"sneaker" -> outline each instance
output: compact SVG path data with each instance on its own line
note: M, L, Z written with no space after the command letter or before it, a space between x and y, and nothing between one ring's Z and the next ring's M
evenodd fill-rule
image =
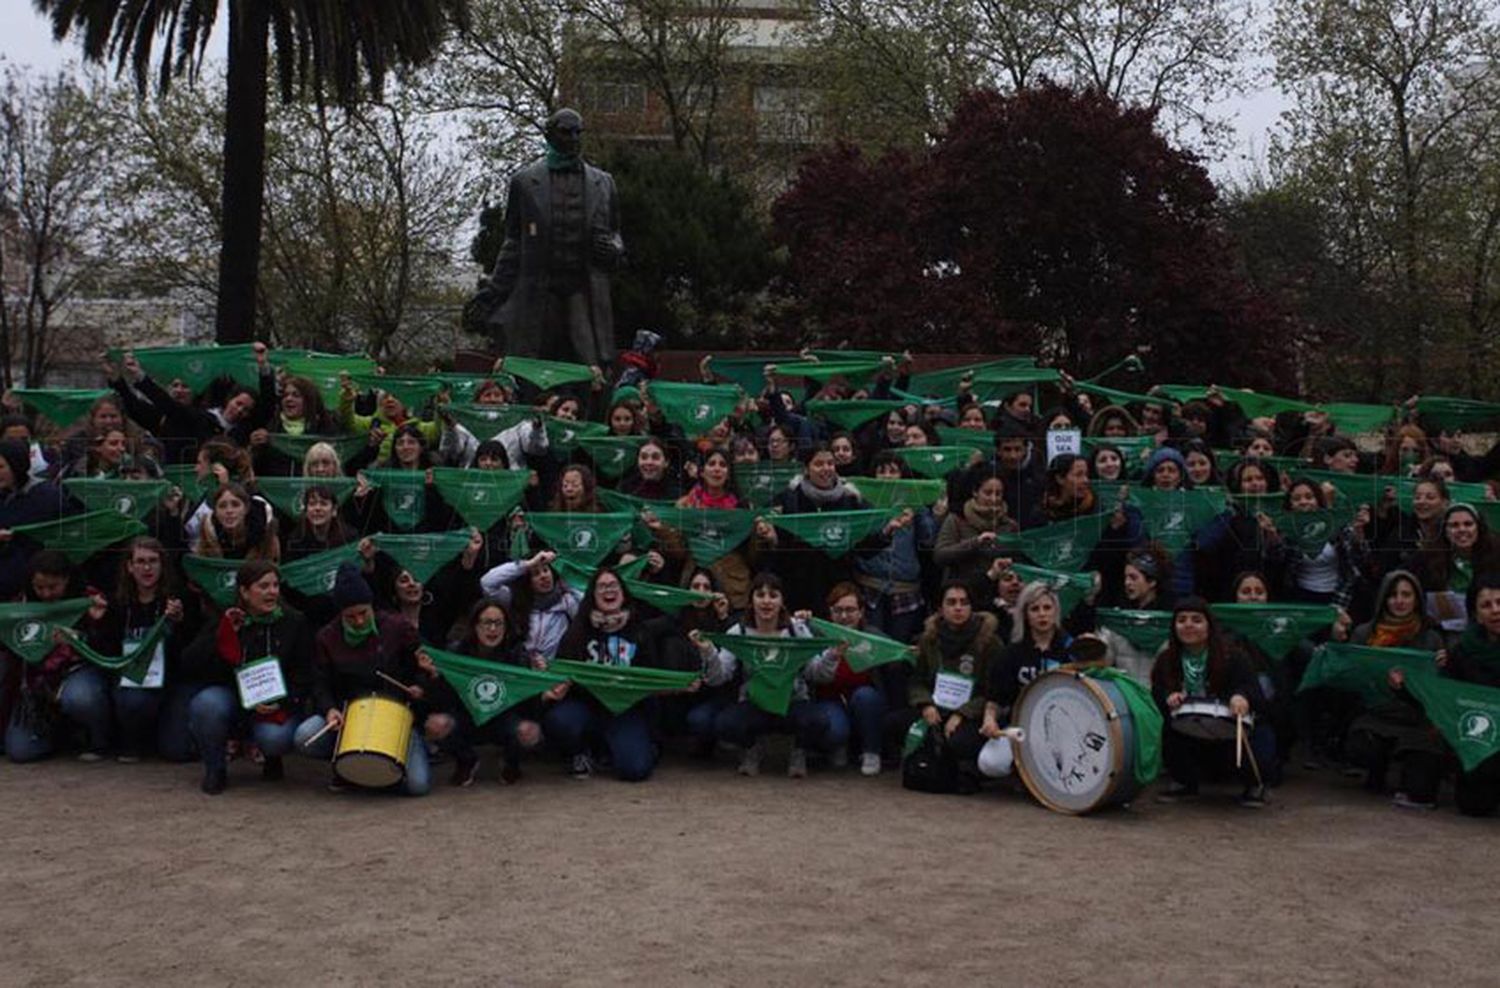
M881 756L877 753L866 752L862 755L860 770L862 775L868 777L878 776L882 769L882 763Z
M1179 785L1175 784L1158 793L1155 800L1159 803L1175 803L1190 800L1196 798L1199 790L1196 786Z
M519 764L503 760L499 777L500 782L505 785L513 785L519 782L522 777L522 771Z
M762 760L764 756L764 746L759 740L744 749L738 769L738 773L743 776L752 777L759 774Z
M283 759L278 756L275 757L266 757L262 765L262 779L268 781L281 781L285 775Z
M1265 808L1269 802L1265 786L1252 786L1245 789L1238 801L1242 807L1257 809Z
M1431 811L1437 808L1436 802L1429 802L1414 800L1405 792L1396 792L1392 798L1392 805L1398 808L1423 811Z
M787 773L789 778L805 778L807 774L807 766L806 753L804 749L794 747L790 750Z
M847 767L849 763L848 751L847 746L840 745L833 749L830 754L830 766L835 769L843 769Z
M131 752L122 752L115 757L118 764L137 764L142 760L138 754Z
M331 776L327 786L327 790L332 793L339 794L348 793L353 791L353 786L344 780L336 774Z
M104 756L100 753L96 751L84 751L77 756L78 761L84 763L97 763L103 761Z
M207 769L200 787L202 792L209 795L219 795L224 791L227 785L227 769Z
M455 757L453 773L450 778L450 784L459 787L469 787L473 785L477 777L480 760L476 757L470 756L468 757Z
M578 780L585 780L592 777L594 767L592 758L587 754L577 754L572 759L570 773L571 777Z

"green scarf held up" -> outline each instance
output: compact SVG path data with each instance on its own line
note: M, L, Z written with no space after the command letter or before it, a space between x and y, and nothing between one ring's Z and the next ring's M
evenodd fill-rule
M1406 671L1408 684L1418 676L1437 676L1434 652L1402 648L1385 648L1330 642L1317 648L1298 688L1298 692L1319 688L1358 694L1367 706L1373 706L1392 698L1387 677L1391 669L1399 667Z
M688 551L695 562L702 566L710 566L745 542L754 528L755 516L751 511L685 508L672 507L650 508L664 525L680 534L686 542Z
M636 463L638 450L646 441L646 436L584 436L577 439L577 445L590 459L598 476L611 481L617 481Z
M1179 553L1190 546L1196 532L1211 522L1220 514L1227 510L1225 496L1222 491L1192 490L1162 490L1142 488L1131 488L1129 502L1137 506L1141 512L1150 538L1159 543L1170 553Z
M376 370L376 361L361 355L291 354L282 355L281 351L271 351L270 361L291 376L301 377L311 382L318 389L328 407L336 407L339 401L342 385L342 374L373 374Z
M554 560L552 567L557 577L580 594L586 593L598 566L583 566L571 561L560 555ZM612 569L622 581L629 580L636 580L642 577L649 560L644 554L628 562L615 565ZM513 558L522 558L522 556L512 552Z
M737 464L734 469L736 491L751 508L760 509L769 507L780 493L786 489L792 480L801 475L803 467L797 462L781 463L770 461L761 461L754 463Z
M164 480L115 480L76 478L68 478L63 481L64 490L83 504L87 511L113 510L122 516L141 521L154 510L171 488L171 482Z
M764 368L767 364L797 359L796 354L776 353L761 353L750 356L724 356L714 355L709 366L713 373L737 385L748 394L759 394L765 387Z
M789 709L796 681L808 661L839 642L826 638L808 638L704 633L703 637L717 646L731 652L747 669L746 695L754 705L769 713L784 717Z
M420 582L425 584L441 569L460 556L471 540L471 534L465 530L439 533L406 535L378 533L370 537L378 550L388 556Z
M937 426L936 430L942 446L961 447L987 456L995 452L996 447L995 433L987 429L976 429L951 426Z
M357 487L356 479L341 476L329 478L307 477L268 477L256 478L256 492L263 496L278 511L289 519L301 519L305 512L305 499L308 489L314 487L326 488L333 495L336 505L342 508Z
M677 427L689 438L702 436L731 415L742 399L742 394L737 387L732 386L653 381L648 386L648 397L660 410L667 422Z
M549 416L544 419L544 425L550 448L556 454L570 454L580 448L579 444L586 438L605 438L608 434L608 427L602 423L558 418L554 416Z
M916 663L916 650L914 646L907 645L883 635L846 627L827 620L814 618L809 621L809 626L821 637L845 643L846 647L844 658L852 671L861 673L875 667L896 662Z
M59 427L66 427L87 415L96 401L113 393L110 389L35 389L17 388L11 393L40 415Z
M929 478L945 478L952 473L966 467L974 457L975 450L968 446L925 446L896 448L892 451L919 476Z
M874 508L919 510L931 506L946 495L946 483L940 479L917 479L858 477L851 480L850 486L856 488L861 497Z
M800 360L776 364L776 377L800 377L826 383L835 378L841 377L852 386L858 387L868 383L880 372L884 365L881 360L853 360L805 361Z
M1472 772L1500 753L1500 689L1434 676L1410 676L1406 681L1406 689L1420 702L1431 724L1436 727L1457 755L1465 772Z
M1305 555L1313 556L1321 552L1325 544L1337 540L1341 532L1352 520L1355 510L1352 505L1346 504L1341 507L1304 512L1280 509L1270 514L1280 534Z
M1437 396L1423 396L1418 398L1416 410L1423 419L1439 429L1448 431L1467 430L1500 422L1500 403L1492 403L1466 399Z
M174 379L182 381L195 395L203 393L217 378L226 377L245 387L255 389L259 383L259 371L251 343L242 345L185 347L179 346L136 349L134 354L141 366L156 382L164 387ZM109 350L109 359L118 365L123 359L123 350L117 348Z
M1127 480L1137 480L1143 475L1145 465L1156 445L1155 436L1107 437L1091 437L1087 436L1082 439L1084 451L1091 456L1100 446L1113 446L1120 451L1122 459L1122 477Z
M344 563L358 563L360 559L357 543L350 543L327 550L279 566L279 573L282 586L310 598L327 596L332 593L338 570Z
M712 601L715 595L680 587L651 583L638 580L622 578L622 582L632 599L648 604L665 613L677 615L683 608Z
M145 637L137 641L125 641L121 656L106 656L96 651L80 636L73 632L70 644L75 651L89 661L108 671L119 673L122 678L134 683L142 682L149 672L158 646L168 634L168 620L163 616L154 624Z
M233 607L237 598L237 573L243 564L242 560L207 557L189 554L182 557L183 569L189 580L203 590L213 603L221 608Z
M24 602L0 604L0 648L8 649L30 664L40 663L55 647L55 632L61 629L71 629L89 609L92 603L89 598L77 598L48 603Z
M1057 595L1062 618L1066 618L1094 589L1099 577L1098 572L1085 572L1075 573L1030 566L1022 564L1012 564L1011 570L1027 583L1040 582L1046 585Z
M1080 516L1037 528L1027 529L1017 533L999 533L998 544L1003 547L1017 549L1036 565L1044 569L1068 572L1083 571L1112 517L1112 512L1102 512L1098 514Z
M568 680L583 688L598 700L613 714L621 714L648 697L656 694L686 690L699 677L694 673L642 667L618 666L554 659L548 665L549 671L566 676Z
M947 395L954 393L961 378L967 374L977 375L989 370L1014 370L1035 367L1035 358L1023 356L1014 356L920 373L911 376L909 383L909 391L922 396Z
M368 372L357 372L349 376L362 389L383 391L396 397L408 411L420 410L442 390L444 382L432 375L412 376L391 375Z
M558 554L583 567L592 569L619 546L636 522L634 514L621 512L601 513L533 512L525 516L529 528Z
M814 400L806 403L806 411L810 416L821 419L840 429L853 431L868 422L888 415L893 411L901 411L907 403L898 400L882 399L848 399L844 400Z
M675 502L651 500L621 493L621 492L602 487L597 489L596 494L600 505L610 512L621 513L629 512L637 518L630 531L631 546L637 549L643 549L653 544L654 536L644 520L644 514L648 511L655 513L659 516L675 507Z
M571 383L588 384L593 382L593 373L587 365L514 356L503 358L502 369L516 378L524 380L545 391Z
M416 528L426 515L426 474L424 470L408 470L385 468L362 470L362 475L371 486L380 490L384 512L393 527L400 531L408 532Z
M860 510L811 512L800 514L776 514L768 517L774 526L830 558L840 558L883 527L894 516L890 509L858 509Z
M502 519L521 502L529 483L529 472L524 470L487 470L438 467L433 469L434 485L446 503L456 511L465 522L483 531L487 531Z
M528 418L541 422L546 417L539 409L528 406L508 404L478 404L463 402L455 402L442 406L442 413L460 424L481 442L492 438Z
M1099 608L1096 613L1099 626L1123 637L1136 648L1148 654L1155 654L1169 639L1172 631L1173 613L1169 611L1160 611L1113 608Z
M424 649L441 675L452 687L471 715L476 726L482 726L505 711L567 681L567 677L558 673L495 662L457 654L426 645Z
M121 515L117 510L111 508L67 516L53 521L14 526L11 530L13 535L22 535L32 539L48 549L60 551L75 565L81 564L103 549L120 542L148 532L146 526L134 518Z
M1281 661L1302 639L1315 632L1330 627L1337 616L1337 608L1330 605L1296 604L1240 604L1216 603L1210 607L1214 617L1226 627L1238 633L1265 652L1274 661Z

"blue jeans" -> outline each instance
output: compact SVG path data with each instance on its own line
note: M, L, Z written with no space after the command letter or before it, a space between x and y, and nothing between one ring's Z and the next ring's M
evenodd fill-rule
M767 712L748 701L741 701L725 709L716 719L716 732L721 740L744 747L751 747L764 734L778 732L791 733L798 748L821 750L827 746L830 729L829 719L825 711L814 701L793 701L784 717Z
M855 688L846 700L817 700L818 707L824 712L829 724L826 745L831 749L848 744L853 733L863 754L880 754L887 704L884 694L871 684Z
M110 728L109 682L105 672L94 666L82 666L68 674L62 683L58 697L58 706L64 722L83 727L87 734L87 751L98 753L108 748ZM53 753L54 743L52 738L34 734L20 725L14 713L6 731L6 750L12 761L20 763L42 759Z
M568 696L547 710L542 721L544 734L566 758L586 753L601 741L608 748L616 777L623 781L643 781L650 777L656 765L657 754L650 727L650 699L618 714L611 714L593 701L575 696Z
M425 740L420 729L414 729L407 750L404 778L400 785L401 791L408 796L423 796L430 792L432 784L430 764ZM294 739L296 750L306 756L324 761L332 760L336 745L337 733L332 730L309 745L305 743L326 726L326 718L322 715L312 715L295 726Z
M234 690L222 685L201 687L192 697L188 706L188 731L200 754L206 770L221 771L226 769L226 745L232 734L248 733L266 758L279 758L291 751L296 724L295 719L280 724L255 720L241 708Z
M167 761L182 762L193 760L195 754L188 728L189 706L196 689L190 686L171 686L158 689L141 689L122 687L117 682L113 688L115 718L119 729L119 748L123 753L140 754L154 746L158 755Z
M735 702L732 694L727 691L720 690L717 695L710 696L692 705L686 715L686 724L688 732L696 741L713 742L716 738L716 720L721 713Z
M868 630L880 632L902 643L914 642L921 631L926 615L926 608L920 607L898 614L891 613L891 597L864 589L860 595L864 603L865 622Z

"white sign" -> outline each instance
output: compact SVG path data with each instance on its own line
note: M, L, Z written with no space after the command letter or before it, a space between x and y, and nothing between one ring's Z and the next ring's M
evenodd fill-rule
M260 705L274 703L287 697L287 690L279 660L274 657L266 657L243 666L237 671L236 676L242 707L248 710Z
M139 681L133 680L122 674L118 682L121 688L159 689L164 685L165 643L158 642L149 667L143 678Z
M1053 429L1046 432L1046 461L1049 465L1057 456L1065 454L1082 455L1082 431L1078 429Z
M972 696L974 688L974 678L953 673L939 672L936 677L933 690L933 704L941 710L950 711L956 710L969 701Z

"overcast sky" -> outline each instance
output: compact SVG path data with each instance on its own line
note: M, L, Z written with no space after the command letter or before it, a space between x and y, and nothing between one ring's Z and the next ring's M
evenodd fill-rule
M1232 181L1245 173L1252 162L1263 159L1267 143L1267 136L1286 104L1280 93L1269 86L1227 103L1221 108L1224 115L1231 118L1236 128L1237 141L1221 161L1210 162L1210 170L1216 179ZM52 41L49 23L34 11L29 0L0 0L0 56L16 63L49 70L60 68L76 58L76 43L70 40L58 45ZM225 31L215 30L210 49L222 51Z

